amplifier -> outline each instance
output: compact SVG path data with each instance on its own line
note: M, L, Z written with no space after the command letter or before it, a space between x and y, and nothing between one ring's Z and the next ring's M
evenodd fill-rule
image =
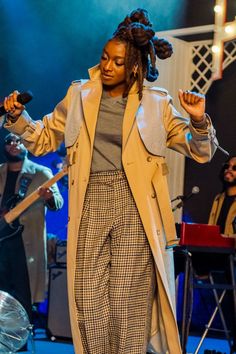
M51 337L51 339L59 337L71 339L72 337L70 324L69 313L68 299L67 292L67 278L66 267L62 266L55 266L50 268L49 275L49 285L48 308L47 335Z
M56 242L56 263L59 264L66 264L67 258L66 259L67 247L67 241L61 241L63 240Z

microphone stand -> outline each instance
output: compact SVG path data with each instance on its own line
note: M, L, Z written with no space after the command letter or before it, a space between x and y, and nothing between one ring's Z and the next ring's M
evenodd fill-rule
M182 206L183 208L183 203L184 205L183 200L181 200L176 206L172 208L172 212L176 211L176 210L181 208Z
M184 198L184 195L178 195L177 197L171 200L171 203L175 201L180 199L181 200L185 199Z

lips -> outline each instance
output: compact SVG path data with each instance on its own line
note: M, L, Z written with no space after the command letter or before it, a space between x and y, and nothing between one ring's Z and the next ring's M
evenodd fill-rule
M111 79L114 77L105 73L102 73L102 77L105 79Z
M224 176L225 178L230 177L234 178L232 177L234 177L232 173L230 172L225 172Z

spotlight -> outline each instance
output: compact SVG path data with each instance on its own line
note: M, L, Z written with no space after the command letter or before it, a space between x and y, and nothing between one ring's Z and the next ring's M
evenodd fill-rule
M220 51L220 50L219 46L215 45L213 45L211 49L213 53L219 53Z
M229 34L233 32L233 27L228 25L228 26L225 27L225 32Z
M214 11L217 13L221 13L222 11L222 6L218 5L214 6Z

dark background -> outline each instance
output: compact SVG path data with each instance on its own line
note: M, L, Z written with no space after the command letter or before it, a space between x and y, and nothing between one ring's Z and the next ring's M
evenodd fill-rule
M0 0L0 30L1 38L0 61L0 95L2 99L14 89L21 91L32 90L35 98L27 105L27 109L34 119L38 119L53 109L57 102L63 98L71 81L77 79L87 77L87 69L99 61L101 51L105 42L125 15L137 7L145 7L149 12L155 30L158 31L205 25L214 23L214 0L154 0L144 1L126 0L112 1L54 0L37 1L33 0ZM220 145L231 153L236 152L234 135L236 130L235 118L236 104L235 90L236 76L236 64L232 63L223 73L223 79L214 82L207 94L207 111L212 118L213 123L216 128ZM222 188L218 178L218 173L221 166L226 157L218 150L212 161L204 165L200 165L191 160L186 159L185 182L185 192L189 193L194 185L199 185L200 193L185 203L184 212L184 219L206 224L213 197ZM66 226L67 200L65 188L61 185L66 200L65 207L58 221L60 226L54 227L49 215L49 231L59 233L62 238L66 236ZM54 169L58 157L56 153L46 157L35 159L40 163L47 165ZM236 14L236 1L228 0L227 21L232 21ZM1 140L6 133L3 128L0 134Z

